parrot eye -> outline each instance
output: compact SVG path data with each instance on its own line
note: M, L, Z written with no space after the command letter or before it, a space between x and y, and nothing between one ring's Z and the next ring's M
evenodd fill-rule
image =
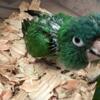
M73 37L72 41L74 45L79 46L77 47L82 47L84 44L82 40L78 37Z

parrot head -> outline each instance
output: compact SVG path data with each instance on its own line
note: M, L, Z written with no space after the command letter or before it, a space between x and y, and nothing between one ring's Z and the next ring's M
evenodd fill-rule
M96 15L82 16L80 17L75 20L70 24L68 28L66 28L66 24L63 28L60 29L59 34L59 49L60 47L59 52L59 58L60 60L67 68L72 69L79 69L83 68L87 66L89 62L88 55L89 53L95 56L95 55L98 56L100 55L99 53L100 53L97 49L93 47L94 42L99 38L100 38L100 14L94 14ZM60 34L61 33L63 34Z

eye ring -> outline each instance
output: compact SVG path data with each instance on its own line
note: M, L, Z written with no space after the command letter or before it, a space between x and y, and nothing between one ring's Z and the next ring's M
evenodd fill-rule
M74 36L72 40L73 44L78 47L82 47L84 44L84 43L81 38L77 37Z

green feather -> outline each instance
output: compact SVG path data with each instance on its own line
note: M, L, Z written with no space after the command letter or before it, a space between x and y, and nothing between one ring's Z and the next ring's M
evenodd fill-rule
M23 22L22 29L24 34L25 44L26 42L26 47L28 51L32 56L36 57L39 56L37 57L44 56L45 56L49 54L48 49L48 43L49 41L44 32L43 33L39 27L38 28L38 23L33 21L26 20Z

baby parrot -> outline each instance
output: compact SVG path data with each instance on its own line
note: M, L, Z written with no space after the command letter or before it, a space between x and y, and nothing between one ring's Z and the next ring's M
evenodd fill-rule
M96 49L92 47L95 40L98 40L96 39L100 38L100 14L94 14L86 16L77 17L66 15L62 13L54 14L40 13L42 12L29 10L28 9L27 13L33 16L35 16L32 20L26 19L23 20L22 25L22 31L24 35L24 38L27 50L32 56L37 58L40 57L52 57L52 58L56 57L57 61L61 62L67 69L76 69L85 68L88 64L89 62L88 57L88 53L91 53L95 55L99 56L99 54Z

